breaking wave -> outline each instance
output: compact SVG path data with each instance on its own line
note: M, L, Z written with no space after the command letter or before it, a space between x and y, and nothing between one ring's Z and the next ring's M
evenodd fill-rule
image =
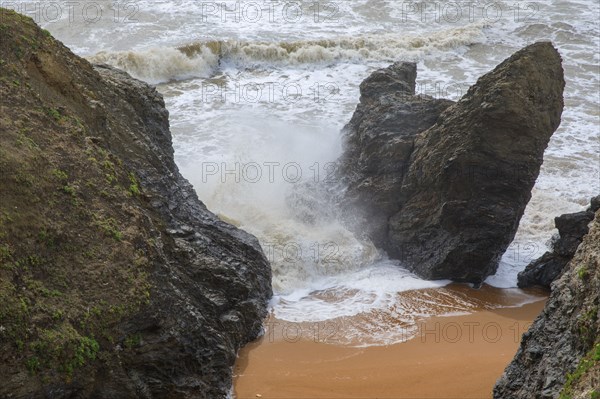
M373 60L377 61L418 60L424 55L436 51L447 51L458 47L475 43L481 38L483 29L486 25L482 23L476 23L463 27L444 30L421 36L402 36L395 34L350 38L344 37L335 39L307 40L284 42L218 41L195 42L175 48L167 48L163 47L140 51L100 52L87 58L92 62L109 64L127 71L133 76L151 83L156 83L193 78L206 78L215 72L221 63L230 63L252 67L307 64Z

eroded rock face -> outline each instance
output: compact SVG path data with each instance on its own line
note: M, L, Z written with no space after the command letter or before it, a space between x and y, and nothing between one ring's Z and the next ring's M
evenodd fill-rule
M344 199L352 224L378 244L387 243L388 225L388 218L397 212L400 206L399 197L403 179L408 167L416 136L433 125L444 110L454 103L448 100L415 94L417 72L415 63L397 62L387 68L376 71L360 84L361 98L353 117L343 130L344 153L339 162L339 174L348 187Z
M162 96L152 87L108 66L93 66L71 52L25 16L0 8L0 19L3 23L0 72L0 215L0 398L226 398L231 388L232 368L239 348L260 335L271 290L271 269L255 237L222 221L206 209L187 180L182 177L174 161L168 115Z
M128 358L124 371L155 397L177 391L184 397L214 398L226 396L231 386L231 370L239 348L260 335L268 301L272 294L270 267L256 238L248 233L222 221L207 209L197 196L192 186L179 172L174 162L167 112L162 97L155 89L119 70L105 65L95 65L95 69L117 96L125 101L129 107L111 109L113 117L131 126L132 136L114 136L105 142L109 149L135 171L151 205L165 223L166 233L172 241L172 250L166 253L162 270L156 270L156 296L148 308L130 327L134 331L141 330L143 344L135 355Z
M588 225L594 218L594 214L600 207L599 201L600 195L592 199L590 207L585 211L569 214L564 214L555 218L555 225L558 230L558 236L552 245L552 251L546 252L538 259L530 263L518 276L518 287L523 288L538 285L549 289L553 281L560 276L568 262L571 260L583 238L588 232Z
M347 197L351 202L360 204L379 226L370 235L375 243L425 279L443 279L479 283L496 270L499 259L514 237L543 160L543 153L552 134L559 125L563 106L564 79L560 56L549 42L532 44L519 51L477 81L460 101L448 107L449 102L429 99L414 106L415 98L404 95L410 84L399 84L393 75L394 67L388 72L378 72L363 84L374 88L360 87L363 97L354 117L346 129L348 148L341 165L359 165L358 172L350 181ZM395 100L394 95L375 96L385 84L403 100ZM405 68L397 76L410 77Z
M544 309L527 332L523 336L520 346L513 360L508 366L494 388L494 399L556 399L564 389L565 397L574 398L590 398L600 385L600 211L596 211L595 218L590 227L589 232L584 238L562 276L552 284L552 293ZM580 372L574 374L567 385L567 375L579 367Z

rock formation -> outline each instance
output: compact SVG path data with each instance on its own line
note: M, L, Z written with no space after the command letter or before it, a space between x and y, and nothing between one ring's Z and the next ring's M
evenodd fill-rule
M231 388L232 368L238 348L260 335L267 302L271 295L270 267L256 238L218 219L200 202L190 184L180 174L174 162L168 118L162 97L155 89L111 67L90 65L36 26L31 19L0 8L0 168L0 376L0 397L57 398L82 397L109 398L225 398Z
M404 175L407 170L416 135L431 127L437 121L440 114L454 102L415 93L416 77L416 63L397 62L387 68L376 71L360 84L361 99L350 121L343 129L345 150L339 161L339 173L348 187L345 199L345 206L352 215L353 224L375 242L381 244L387 241L389 216L397 213L402 203L398 201Z
M478 80L456 104L412 94L415 75L410 64L396 64L387 71L378 71L361 85L361 102L345 133L347 150L340 161L340 173L349 182L344 201L364 210L358 211L381 226L367 231L375 243L422 277L479 283L496 270L499 259L514 237L543 160L543 153L552 134L559 125L563 106L564 79L560 56L549 42L539 42L522 49Z
M552 244L552 251L546 252L538 259L530 263L518 276L518 287L524 288L536 285L544 287L549 289L552 282L559 277L567 264L572 258L583 239L584 235L588 233L588 225L594 218L595 213L600 207L600 195L592 199L590 207L585 211L569 214L564 214L555 218L555 225L558 230L558 236Z
M562 398L583 399L600 397L600 211L596 211L595 219L591 224L589 232L584 238L562 276L552 284L552 293L544 309L527 332L523 336L518 352L497 383L494 390L494 399L551 399Z

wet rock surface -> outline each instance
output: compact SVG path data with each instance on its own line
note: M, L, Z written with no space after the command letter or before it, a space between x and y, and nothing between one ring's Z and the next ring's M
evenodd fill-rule
M398 211L401 205L399 201L403 178L409 166L416 136L436 123L441 113L454 102L415 93L417 72L415 63L399 62L389 67L375 72L360 84L361 98L353 117L343 130L344 140L344 152L339 162L338 172L348 187L344 199L348 214L345 218L351 220L355 227L371 238L376 244L383 245L387 243L388 219Z
M558 230L558 235L552 243L552 250L545 253L538 259L530 263L518 276L518 287L523 288L530 287L535 285L544 287L549 289L553 281L561 275L565 267L572 258L582 241L584 236L588 233L588 225L594 218L595 213L600 207L599 201L600 196L592 198L590 207L585 211L569 214L564 214L555 218L555 225Z
M359 219L371 220L374 227L365 230L374 243L423 278L440 279L479 283L496 271L499 259L514 237L543 160L543 153L552 134L558 127L563 106L564 79L560 56L550 42L539 42L522 49L503 62L491 72L481 77L457 103L413 95L415 68L410 64L395 64L386 70L376 72L361 85L361 102L344 132L346 150L340 161L340 172L349 183L345 199Z

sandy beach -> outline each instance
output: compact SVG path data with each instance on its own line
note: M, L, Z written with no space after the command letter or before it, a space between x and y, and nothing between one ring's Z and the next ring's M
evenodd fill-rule
M414 398L491 398L493 385L516 352L522 335L542 309L546 298L541 295L537 301L518 307L506 307L495 309L484 306L471 314L427 318L418 323L416 336L404 342L387 346L353 347L338 345L330 342L337 332L334 325L321 324L309 325L294 325L273 319L267 320L267 332L261 340L250 344L241 351L234 369L234 387L237 399L256 398ZM487 287L474 291L461 285L450 288L463 293L469 292L489 305L495 303L507 305L514 299L503 294L503 290Z

